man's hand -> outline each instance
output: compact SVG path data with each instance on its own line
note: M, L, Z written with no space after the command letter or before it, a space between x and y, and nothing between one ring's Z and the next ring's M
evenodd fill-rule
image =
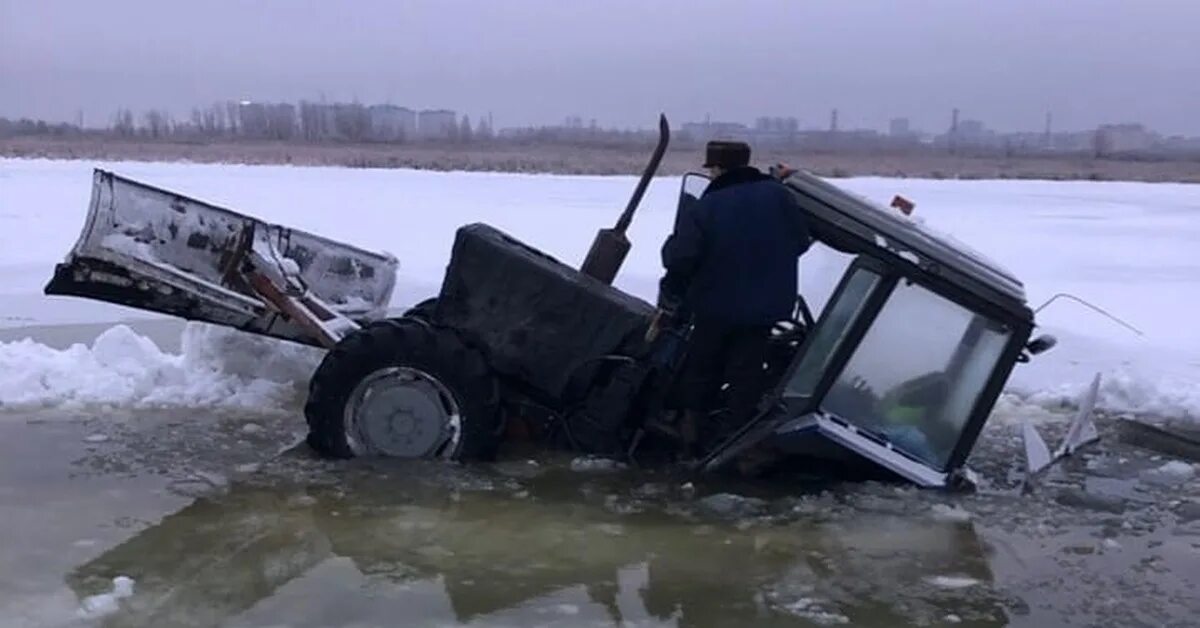
M662 320L664 313L662 309L657 309L652 317L644 337L645 343L651 343L656 339L661 330L662 324Z
M677 324L681 309L679 301L660 289L658 304L645 335L646 342L652 342L664 327L670 327Z
M661 305L656 310L647 329L645 336L645 341L649 343L654 341L664 327L669 327L675 324L677 319L677 312L673 309L669 309Z
M797 169L791 167L781 162L774 165L769 168L769 175L779 180L783 180L795 173Z

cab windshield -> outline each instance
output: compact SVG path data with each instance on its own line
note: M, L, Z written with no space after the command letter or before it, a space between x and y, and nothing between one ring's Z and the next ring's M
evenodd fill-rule
M888 290L881 275L864 268L854 268L827 308L805 352L784 387L785 396L815 398L831 367L839 370L815 406L940 470L947 467L980 398L1011 338L1011 332L998 323L909 280L900 279L876 313L862 337L839 369L834 359L848 339L851 326L862 317L872 315L869 299L875 289Z

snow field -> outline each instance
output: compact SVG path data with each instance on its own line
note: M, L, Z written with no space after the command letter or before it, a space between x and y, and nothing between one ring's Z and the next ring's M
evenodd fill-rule
M1032 308L1063 291L1086 299L1139 329L1142 336L1077 303L1060 300L1039 313L1040 332L1055 333L1060 345L1014 372L1006 399L1052 407L1075 400L1098 371L1103 375L1099 405L1104 410L1200 418L1200 327L1191 323L1200 291L1200 186L1175 184L1006 181L946 181L864 178L839 180L838 185L885 204L896 192L916 201L916 216L1006 266L1025 282ZM156 315L84 300L43 297L40 290L80 233L90 193L92 167L99 167L266 219L399 257L401 268L392 305L405 306L437 293L457 226L484 220L572 265L579 265L598 227L610 226L635 184L631 177L582 177L317 168L23 160L0 160L0 327L127 321ZM185 406L269 410L293 403L320 355L318 351L202 325L187 326L179 355L165 352L127 327L114 327L91 344L58 351L29 340L0 344L0 405L7 407L115 405L137 407ZM663 178L652 183L629 233L633 248L616 283L627 291L652 301L661 270L658 251L672 224L679 178ZM801 261L802 292L819 304L840 268L814 254Z

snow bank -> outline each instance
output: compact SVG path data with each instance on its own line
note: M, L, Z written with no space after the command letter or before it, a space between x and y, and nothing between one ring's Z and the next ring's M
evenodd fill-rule
M1199 420L1200 416L1200 386L1194 381L1187 381L1174 378L1154 379L1123 370L1103 374L1096 407L1107 412L1149 415L1165 418ZM1045 407L1074 407L1088 385L1080 383L1058 385L1049 389L1032 391L1023 395L1025 401Z
M113 406L136 408L195 407L264 411L279 410L294 402L320 358L321 351L204 324L190 323L183 333L181 354L164 353L151 341L123 325L114 326L99 336L90 347L78 344L59 351L29 340L0 344L0 406L5 408Z

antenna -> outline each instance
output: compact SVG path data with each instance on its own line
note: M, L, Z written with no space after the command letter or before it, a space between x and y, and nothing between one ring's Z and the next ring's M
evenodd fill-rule
M1072 300L1081 304L1089 308L1114 321L1132 331L1139 336L1144 336L1143 332L1099 307L1071 294L1065 293L1057 293L1039 307L1034 310L1035 314L1039 313L1056 300L1060 298L1064 298Z

